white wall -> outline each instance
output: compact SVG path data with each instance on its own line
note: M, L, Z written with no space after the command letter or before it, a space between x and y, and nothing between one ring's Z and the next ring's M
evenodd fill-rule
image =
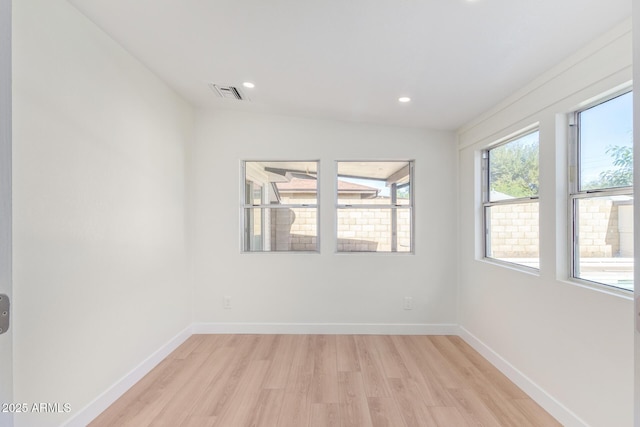
M633 424L633 305L630 297L581 287L567 280L567 272L566 131L565 114L612 89L631 81L631 24L629 20L588 46L464 128L459 133L460 273L459 296L460 324L463 329L463 336L504 369L566 425L620 426ZM539 274L529 274L482 260L479 170L479 152L489 144L536 122L540 122L540 216L541 266Z
M12 278L11 204L11 89L11 0L0 0L0 7L0 293L7 295L10 301L12 300ZM13 329L10 325L8 330L4 330L0 338L0 402L13 402ZM13 420L13 414L5 412L0 414L0 425L11 427Z
M14 2L14 69L14 157L14 319L15 401L20 402L70 403L72 413L17 415L16 426L57 425L75 414L191 324L191 294L187 278L185 216L185 142L190 139L194 124L191 109L141 64L63 0L22 0Z
M455 237L456 181L454 135L449 133L341 122L224 111L201 111L198 115L196 141L193 154L194 215L195 319L200 331L319 332L380 332L453 331L449 326L456 321L455 303L456 287ZM335 160L415 159L415 255L383 254L335 254L334 174ZM320 160L321 254L270 253L262 254L241 254L240 249L240 165L242 160ZM402 309L403 296L412 296L416 307L409 312ZM222 302L225 295L232 296L232 309L224 311Z

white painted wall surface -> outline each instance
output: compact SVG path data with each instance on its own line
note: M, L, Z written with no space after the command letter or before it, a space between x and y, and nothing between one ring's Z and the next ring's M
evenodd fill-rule
M13 116L14 120L14 273L15 401L29 403L70 403L72 413L16 415L16 426L55 426L70 418L180 332L191 323L191 294L187 278L185 211L185 142L190 139L194 119L190 108L150 72L64 0L23 0L14 2L13 62L14 92Z
M520 384L566 425L628 426L633 424L633 305L630 295L609 294L582 287L568 281L567 245L566 156L567 151L564 115L588 101L632 80L631 25L630 20L588 46L461 130L459 134L460 271L459 306L459 321L464 333L477 339L474 344L488 355L493 351L494 360L519 371ZM479 173L479 153L488 144L536 122L540 122L540 218L541 266L539 274L529 274L482 260L482 233Z
M0 0L0 294L5 294L11 302L12 298L12 247L11 234L12 228L11 211L11 134L11 111L12 107L11 94L11 0ZM13 328L9 325L9 329L5 329L0 336L0 402L13 402ZM0 412L0 426L13 427L13 414L9 412ZM11 310L9 310L9 320L11 320Z
M456 267L455 256L456 168L454 135L450 133L342 122L224 111L200 111L197 118L196 143L193 154L194 222L195 320L203 331L237 331L334 332L357 331L379 332L392 331L443 330L455 323ZM415 158L415 255L387 254L335 254L335 160L390 160ZM320 180L321 254L271 253L241 254L240 249L240 165L242 160L321 160ZM415 306L410 312L402 309L403 296L412 296ZM223 310L223 298L227 295L232 297L232 310Z

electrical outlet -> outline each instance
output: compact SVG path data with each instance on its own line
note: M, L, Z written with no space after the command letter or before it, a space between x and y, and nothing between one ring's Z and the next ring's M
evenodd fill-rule
M232 300L231 296L225 296L223 301L223 305L224 309L231 309L232 307Z
M412 310L413 308L413 298L411 297L404 297L403 304L403 309L406 310Z

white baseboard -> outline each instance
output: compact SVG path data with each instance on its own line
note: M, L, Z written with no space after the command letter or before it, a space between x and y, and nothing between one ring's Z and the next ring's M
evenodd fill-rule
M454 324L398 324L338 323L195 323L192 328L193 334L329 334L335 335L344 334L381 335L457 335L458 327Z
M148 373L172 352L192 335L192 327L190 326L178 334L122 378L78 412L68 421L63 425L66 427L85 427Z
M459 327L458 335L527 394L562 424L567 427L585 427L589 425L581 419L538 385L483 342L462 326Z

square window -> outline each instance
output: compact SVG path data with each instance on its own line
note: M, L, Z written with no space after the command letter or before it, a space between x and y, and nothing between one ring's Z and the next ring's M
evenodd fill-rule
M242 164L244 184L242 211L242 252L298 252L302 251L317 252L319 247L318 236L318 161L246 161Z
M412 187L413 161L339 161L337 165L336 197L337 201L337 252L394 252L413 253L413 192Z

